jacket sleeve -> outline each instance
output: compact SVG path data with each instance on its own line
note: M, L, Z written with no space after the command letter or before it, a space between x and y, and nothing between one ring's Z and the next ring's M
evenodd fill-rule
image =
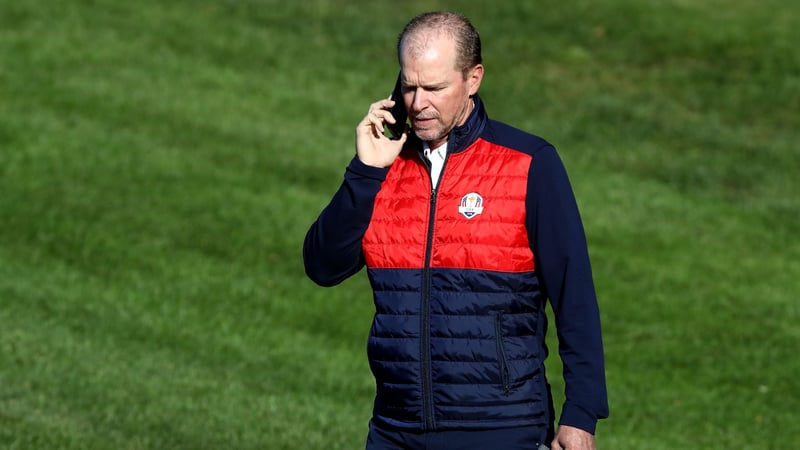
M575 198L565 169L555 149L549 145L535 153L529 177L528 198L528 228L536 262L537 272L543 285L544 293L549 299L553 309L565 384L565 400L558 424L573 426L594 434L598 419L609 417L599 311L593 280L585 235Z
M364 265L361 241L368 227L373 210L374 200L389 169L366 166L356 156L347 167L342 184L330 202L311 226L306 235L303 250L303 256L306 273L311 280L322 286L333 286L340 283L360 270Z

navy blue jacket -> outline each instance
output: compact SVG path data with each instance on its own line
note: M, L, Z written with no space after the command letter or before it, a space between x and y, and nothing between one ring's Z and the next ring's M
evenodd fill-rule
M559 423L594 432L597 420L608 415L599 314L583 228L569 180L554 147L542 139L489 119L479 97L475 96L476 107L464 125L453 130L448 140L448 155L436 190L432 189L428 166L419 141L411 138L395 163L388 169L369 167L354 158L346 170L343 184L305 236L304 258L307 275L321 286L333 286L367 266L376 308L368 345L368 355L377 386L373 420L394 427L429 430L488 429L553 424L552 402L543 364L547 355L545 301L548 297L553 308L566 386L566 400Z

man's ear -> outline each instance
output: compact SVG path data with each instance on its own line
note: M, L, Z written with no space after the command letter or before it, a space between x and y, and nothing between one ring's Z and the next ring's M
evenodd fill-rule
M467 81L469 85L469 95L474 96L478 91L480 87L484 72L484 68L482 64L476 64L469 72L467 76Z

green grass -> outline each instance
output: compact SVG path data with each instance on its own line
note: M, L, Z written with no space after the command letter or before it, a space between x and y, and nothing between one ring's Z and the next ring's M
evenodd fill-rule
M795 297L800 291L800 109L800 6L783 1L640 1L500 2L279 2L270 0L138 2L72 0L67 2L3 2L0 6L0 449L349 449L362 447L374 389L364 349L373 307L363 273L333 289L318 288L304 277L300 253L305 231L337 187L353 151L353 127L373 100L388 95L397 69L393 49L397 33L412 14L433 8L458 8L470 15L483 35L487 73L481 93L492 116L551 139L566 162L583 213L602 310L612 417L598 427L598 448L699 449L800 447L800 359L800 310Z

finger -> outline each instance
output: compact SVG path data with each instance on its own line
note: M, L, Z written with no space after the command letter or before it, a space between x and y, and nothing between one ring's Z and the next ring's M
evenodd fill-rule
M365 126L369 126L373 135L376 136L385 132L384 125L386 123L395 124L396 120L389 110L396 102L390 98L380 100L370 105L368 112L362 121L361 124Z
M383 134L382 127L383 129L382 123L377 121L369 114L364 117L357 127L357 134L367 136L374 138L378 138Z
M395 105L395 101L391 99L391 97L377 101L370 106L370 111L375 110L385 110L390 108Z
M385 110L379 110L373 112L369 114L368 119L371 124L378 130L382 133L384 132L384 125L387 123L393 124L396 123L396 119L392 116L390 112Z
M395 119L389 110L385 109L375 109L370 111L368 115L372 118L385 122L394 123Z
M368 110L368 114L374 114L385 115L391 117L390 111L393 106L395 106L396 102L390 99L385 99L372 104Z
M384 132L384 128L382 120L378 119L373 114L369 114L366 119L366 126L369 130L371 134L374 138L379 138Z
M373 128L377 132L384 133L384 120L379 113L375 112L369 113L368 119L371 124Z

